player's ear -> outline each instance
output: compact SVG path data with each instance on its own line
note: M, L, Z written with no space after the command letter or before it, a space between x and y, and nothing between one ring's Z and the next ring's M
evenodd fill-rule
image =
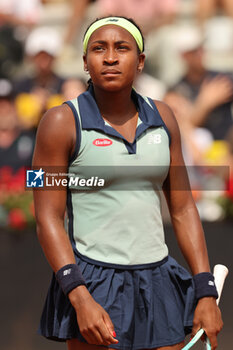
M86 55L83 55L84 71L87 72L88 70L87 63L87 59Z
M139 60L137 69L139 73L143 70L145 61L145 55L144 53L140 53L139 56Z

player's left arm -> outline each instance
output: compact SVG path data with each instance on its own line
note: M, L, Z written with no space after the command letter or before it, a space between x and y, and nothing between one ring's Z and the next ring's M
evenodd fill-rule
M161 102L155 101L157 107L171 135L170 154L170 169L163 186L163 191L165 195L171 218L172 223L179 246L191 270L193 275L203 272L210 272L209 262L205 238L201 222L190 188L187 172L182 155L180 131L177 122L171 109L165 104ZM207 297L199 299L195 314L193 324L193 335L198 329L203 328L209 338L213 349L217 347L217 335L223 326L220 312L216 305L216 300L212 297Z

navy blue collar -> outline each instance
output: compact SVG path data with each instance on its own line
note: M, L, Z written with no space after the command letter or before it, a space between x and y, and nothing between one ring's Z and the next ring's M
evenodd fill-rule
M82 125L82 129L91 130L100 130L106 134L114 136L122 139L127 144L132 145L136 143L136 139L147 129L150 127L157 127L164 126L164 123L155 105L151 99L148 99L151 105L145 101L146 100L133 89L132 90L132 98L135 104L139 114L139 117L142 122L137 128L134 142L131 144L119 133L115 129L110 126L105 124L95 100L93 86L90 86L89 89L78 97L78 102L80 114Z

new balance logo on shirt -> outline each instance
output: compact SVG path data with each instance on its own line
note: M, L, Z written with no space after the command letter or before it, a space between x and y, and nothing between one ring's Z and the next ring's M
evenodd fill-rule
M161 134L150 134L149 133L148 138L147 144L160 144L162 140L161 139Z

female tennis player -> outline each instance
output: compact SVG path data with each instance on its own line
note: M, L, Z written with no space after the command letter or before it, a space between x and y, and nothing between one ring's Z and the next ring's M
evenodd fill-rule
M70 181L67 191L56 190L35 191L35 202L38 237L45 254L54 272L41 320L39 332L47 338L66 342L69 350L93 350L103 346L120 350L155 349L181 349L186 334L192 331L192 336L202 327L209 338L213 349L217 348L217 335L222 327L221 315L216 303L217 292L210 269L204 236L201 224L190 190L182 156L179 130L172 112L164 103L142 97L132 88L135 77L142 71L145 59L143 37L139 28L132 20L121 17L109 17L96 20L87 30L84 39L84 69L90 73L91 81L88 90L76 99L48 111L41 121L38 131L33 163L34 167L61 166L78 179L106 174L108 188L98 186L90 191L77 189L75 181ZM170 256L165 241L160 209L160 189L165 194L178 244L190 267L193 277ZM67 207L68 235L64 227L64 217Z

